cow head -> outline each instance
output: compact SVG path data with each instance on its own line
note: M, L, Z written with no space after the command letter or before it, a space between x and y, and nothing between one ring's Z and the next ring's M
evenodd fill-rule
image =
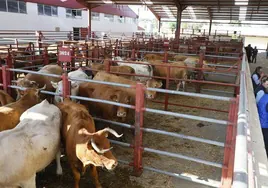
M59 83L51 81L51 83L53 87L54 88L56 89L55 93L58 94L62 94L63 92L63 86L62 81L58 82ZM78 95L79 88L79 84L75 82L71 82L71 95L76 96ZM63 102L63 97L56 95L55 94L54 101L56 104L62 102ZM75 101L75 99L72 100Z
M147 88L161 88L162 86L162 82L160 81L158 81L154 79L151 79L147 80L145 84ZM148 99L154 99L156 96L156 91L152 91L146 90L145 92L147 100Z
M21 87L30 88L38 89L39 88L39 84L34 81L29 80L25 78L20 78L22 79L18 79L16 82L17 86ZM22 90L17 89L16 92L17 90L17 99L21 98L24 94L25 92L26 91Z
M89 133L84 127L77 132L80 136L80 143L76 145L76 154L77 158L81 161L84 167L91 165L97 166L104 167L108 170L112 170L116 167L118 163L116 158L113 155L111 151L112 147L111 148L110 143L107 137L108 137L109 133L113 135L118 138L122 136L123 135L118 135L115 131L109 128L106 128L97 132L93 133Z
M127 93L122 91L116 90L115 92L111 93L110 98L110 100L116 102L126 104L131 104L132 99ZM116 107L116 116L120 118L126 118L128 110L129 109L124 107L118 106L114 106L115 109Z
M46 86L45 84L43 88L35 89L37 88L29 88L24 91L23 95L20 100L30 100L31 102L36 104L41 102L42 100L40 96L40 92L41 90L45 90Z

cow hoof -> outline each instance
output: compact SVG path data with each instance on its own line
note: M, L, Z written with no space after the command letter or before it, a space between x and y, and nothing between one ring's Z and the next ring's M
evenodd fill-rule
M61 174L62 176L63 172L62 168L58 168L56 172L56 174L60 176Z

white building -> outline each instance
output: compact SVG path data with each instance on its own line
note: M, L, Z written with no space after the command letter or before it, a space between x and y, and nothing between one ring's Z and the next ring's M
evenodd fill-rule
M27 0L23 1L7 0L0 0L0 30L30 30L53 31L72 31L79 28L88 28L88 11L81 5L74 0L61 1L59 0ZM92 14L91 18L92 22L92 31L103 32L117 32L124 33L122 32L131 33L136 32L138 28L137 21L137 15L127 6L104 5L92 9Z

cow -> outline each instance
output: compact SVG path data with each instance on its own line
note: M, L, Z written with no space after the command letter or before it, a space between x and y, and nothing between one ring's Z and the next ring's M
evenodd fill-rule
M136 71L134 72L138 75L144 75L148 77L136 76L135 75L135 80L138 81L144 82L151 78L152 78L153 74L153 69L151 65L147 62L143 62L141 63L145 63L149 65L141 64L137 64L123 62L125 63L119 62L124 60L122 58L118 56L119 57L115 57L112 59L118 62L116 63L120 66L127 66L131 67ZM135 61L138 62L140 61Z
M100 130L96 132L94 120L87 110L83 105L75 103L66 98L64 102L57 105L61 111L63 119L63 123L61 131L63 138L67 157L74 176L74 187L79 188L80 176L84 174L87 168L91 166L91 175L93 178L96 188L102 188L98 178L97 167L103 167L110 171L116 167L118 163L116 159L113 155L111 151L110 143L107 137L109 133L110 133L118 138L122 136L117 134L113 129L107 128Z
M207 61L203 61L203 65L202 67L198 67L199 63L198 64L199 60L199 57L188 57L188 58L184 60L184 62L187 66L187 67L192 69L188 69L188 76L190 79L194 79L196 74L195 71L194 67L195 68L203 68L210 69L212 70L205 70L206 72L210 72L215 70L215 66L214 68L211 69L208 64L207 65Z
M49 91L54 92L55 90L51 83L51 81L55 82L59 82L61 79L62 78L41 75L29 73L23 78L17 80L17 86L29 88L40 88L46 85L46 90ZM49 74L62 75L64 71L63 70L60 66L56 65L46 65L39 70L38 73L44 73ZM24 91L22 90L18 90L17 88L17 99L24 95ZM42 98L45 98L43 95Z
M37 104L41 101L40 98L40 90L45 88L45 85L44 88L38 89L26 89L26 90L23 96L17 101L13 103L0 107L0 117L1 121L0 126L0 132L5 130L12 129L19 123L19 119L22 113L31 107Z
M87 79L91 79L86 75L80 67L78 70L74 71L68 73L68 77L70 78ZM78 92L79 86L82 82L83 81L77 81L73 80L72 82L71 80L71 95L76 96L77 96ZM51 81L52 86L57 90L55 92L58 94L62 93L63 89L63 85L62 81L58 82L59 83ZM63 101L63 98L60 96L55 95L54 100L55 103L58 103ZM75 99L72 101L76 101Z
M123 65L125 66L110 66L110 70L112 74L120 75L125 78L127 78L133 80L133 76L129 75L123 75L126 74L135 74L135 70L130 66L129 66ZM94 77L98 71L102 71L106 70L106 66L108 66L107 63L108 60L104 60L104 64L96 63L90 63L90 68L94 69L92 70Z
M99 71L95 76L93 79L94 80L110 82L114 82L124 84L132 85L136 85L138 83L135 81L124 78L123 77L110 74L103 71ZM162 87L162 82L158 81L154 79L149 79L144 83L146 87L151 88L158 88ZM156 91L152 91L146 90L145 92L147 100L148 99L154 99L156 96ZM121 88L125 91L128 92L131 97L134 98L136 97L136 93L135 89L129 88Z
M167 78L168 75L168 67L170 67L169 69L170 69L169 77L173 79L187 79L187 68L182 68L187 66L184 62L180 62L168 63L163 64L162 62L158 60L159 61L151 61L152 64L154 68L154 75L162 77ZM175 80L175 82L177 85L176 91L177 90L178 92L182 84L183 90L184 92L186 88L186 84L185 81L181 81ZM181 68L172 67L173 66L178 66ZM162 66L157 66L157 65L161 65ZM165 67L162 65L166 65Z
M148 61L163 60L164 60L164 54L145 54L143 58L144 60ZM169 54L168 56L168 60L173 60L173 55Z
M176 55L173 57L174 61L185 61L188 57L189 56L178 55Z
M35 176L36 178L36 173L42 170L46 167L56 158L57 160L57 174L62 174L62 169L60 163L60 157L61 155L59 151L60 144L61 112L56 106L49 104L45 99L44 101L34 106L27 110L21 115L19 124L14 129L0 132L0 148L2 152L0 156L0 187L11 187L34 188L36 187Z
M111 101L125 104L129 105L134 104L135 98L133 98L123 89L116 87L114 87L103 85L92 83L82 83L80 86L79 91L79 95L83 97L86 97L98 99ZM98 115L106 119L112 120L114 121L125 122L128 114L128 109L124 107L113 105L102 103L95 102L81 101L80 103L85 105L89 110L90 113L93 113Z
M9 94L2 90L0 90L0 106L2 106L6 105L15 101Z

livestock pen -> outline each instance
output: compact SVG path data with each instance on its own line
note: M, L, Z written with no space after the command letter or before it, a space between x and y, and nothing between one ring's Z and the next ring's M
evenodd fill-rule
M142 171L152 171L167 175L156 180L154 173L147 173L136 180L135 185L131 182L124 168L119 167L119 170L113 175L102 173L103 178L103 182L106 187L133 187L144 186L157 187L159 184L164 185L170 184L168 176L177 177L213 187L223 186L230 187L233 173L234 150L238 104L238 95L236 98L195 93L184 92L151 88L145 88L141 83L134 86L90 80L72 79L68 79L66 72L62 77L64 90L63 96L82 100L86 100L121 106L135 110L135 121L134 125L125 123L113 122L96 118L96 120L121 126L135 130L135 136L127 135L127 144L120 141L113 141L114 144L119 146L115 150L117 156L122 163L132 166L136 175L141 174ZM69 85L69 80L77 80L124 87L136 89L136 101L135 106L119 104L115 102L70 96ZM166 92L173 95L169 98L173 102L183 101L182 106L178 108L173 106L167 111L160 110L161 106L157 103L149 102L145 103L144 94L145 90L153 90L163 94L158 95L158 99L164 99ZM12 83L13 76L11 76L13 72L24 73L40 74L33 71L10 68L9 65L1 67L2 79L2 86L5 91L11 92L10 88L16 88ZM61 187L71 187L71 184L65 184L71 181L61 182L45 182L40 180L42 186ZM189 104L198 103L202 106L200 109L189 110L184 107ZM45 93L54 95L54 93L42 91ZM172 182L174 187L179 184ZM245 66L245 61L242 61L242 65ZM57 75L46 75L49 76L59 76ZM209 109L210 114L206 113ZM240 79L244 79L243 75ZM110 181L111 185L107 185ZM239 68L237 72L239 75Z

